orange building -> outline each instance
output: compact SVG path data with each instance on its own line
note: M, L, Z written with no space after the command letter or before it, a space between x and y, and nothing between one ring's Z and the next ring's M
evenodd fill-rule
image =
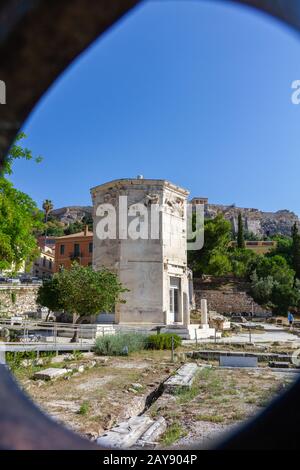
M89 231L87 225L84 231L77 233L56 238L55 253L55 272L59 271L60 268L63 267L67 269L71 267L72 262L76 261L80 264L84 266L92 265L93 241L93 232Z

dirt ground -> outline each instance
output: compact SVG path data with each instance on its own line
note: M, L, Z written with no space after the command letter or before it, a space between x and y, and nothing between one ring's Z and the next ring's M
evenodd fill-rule
M160 448L181 447L199 442L205 444L219 433L227 430L258 412L277 394L288 386L295 378L295 374L275 372L262 367L258 369L220 369L215 362L205 362L205 366L197 375L191 390L178 392L174 395L163 394L146 410L147 398L153 391L155 396L160 384L182 364L171 362L170 351L145 351L133 354L129 357L101 358L89 353L66 359L60 363L48 361L46 366L15 367L14 372L22 387L44 411L63 424L90 438L95 438L119 422L136 415L144 411L152 417L162 416L166 419L168 427L161 439ZM76 372L52 382L31 380L34 372L49 367L77 367L81 365L86 366L84 372ZM92 368L88 368L91 361L96 361Z
M129 357L107 358L91 357L92 353L85 354L79 359L71 361L67 360L58 364L49 362L46 366L34 367L19 367L15 369L14 373L23 388L43 410L62 423L88 437L97 436L113 426L118 422L140 413L144 410L147 396L159 386L178 366L170 362L170 352L156 351L148 351L135 354ZM76 365L86 365L94 358L98 363L93 368L52 381L40 381L32 380L34 372L50 367L70 367Z

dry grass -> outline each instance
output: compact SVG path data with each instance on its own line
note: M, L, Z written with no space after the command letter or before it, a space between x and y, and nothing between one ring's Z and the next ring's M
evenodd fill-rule
M170 427L175 422L184 423L190 432L196 427L196 423L203 422L214 425L220 425L225 428L250 417L259 411L260 407L264 406L281 391L291 379L282 378L278 380L273 373L263 370L238 369L233 370L214 368L204 368L197 376L190 390L179 391L168 404L164 399L161 407L160 398L156 404L156 413L164 416Z
M147 395L158 387L160 383L173 373L179 365L170 363L170 351L143 351L127 357L109 358L107 363L98 363L93 369L86 369L83 373L71 375L68 380L61 378L54 382L37 382L30 379L33 371L29 368L19 368L15 373L21 384L36 402L48 413L75 430L83 434L94 433L98 435L130 415L141 411ZM202 422L207 426L211 425L225 427L253 415L286 385L289 380L285 375L280 376L264 369L239 369L233 370L214 367L200 370L190 390L178 390L174 396L162 395L151 407L147 413L153 417L164 416L169 427L163 438L163 445L172 445L194 429ZM81 357L77 364L84 364L85 359ZM142 384L135 389L134 383ZM51 362L47 367L52 366Z
M38 382L30 380L33 370L29 368L19 368L15 374L25 391L48 413L61 422L84 434L93 432L98 434L105 429L112 427L126 412L130 413L139 399L145 396L151 390L156 388L161 381L167 378L176 366L167 362L170 358L170 354L160 351L150 351L145 354L138 354L125 358L110 358L106 364L99 364L91 369L86 369L82 374L72 374L68 380L61 378L53 382ZM136 389L131 385L138 382L142 387ZM84 360L80 359L79 363L84 365ZM64 362L58 367L64 367ZM45 367L52 367L51 363ZM143 398L139 404L143 405Z
M187 435L187 431L185 430L180 422L175 421L169 426L165 432L161 437L161 441L162 445L168 447L175 443L176 442L181 438Z

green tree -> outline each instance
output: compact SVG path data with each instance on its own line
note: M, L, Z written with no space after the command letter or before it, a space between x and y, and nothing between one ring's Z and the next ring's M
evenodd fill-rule
M24 146L19 145L19 141L27 137L24 132L20 132L17 136L13 144L10 149L8 154L5 159L3 171L3 175L11 175L13 171L12 170L13 162L18 159L23 159L30 160L34 159L39 164L42 160L42 156L34 157L33 158L32 151L27 148L22 147Z
M121 298L121 294L127 291L122 285L115 274L106 269L95 271L90 267L81 266L77 263L73 263L71 269L68 270L64 269L53 275L52 279L45 281L38 291L38 301L40 305L50 308L52 310L63 310L73 316L73 323L81 323L86 316L95 315L103 311L110 312L114 310L116 304L124 302ZM77 341L77 334L74 334L73 341Z
M274 314L286 314L291 307L296 309L299 305L300 297L300 293L299 286L295 285L284 284L276 282L274 284L272 295L272 301L274 306L273 311Z
M276 255L272 257L264 256L259 258L254 272L251 277L251 294L256 302L262 305L266 305L272 308L273 312L276 314L286 314L290 307L299 307L300 297L299 280L295 282L295 273L290 267L285 259L278 255Z
M229 243L231 239L231 223L225 219L222 214L218 214L214 219L206 220L204 226L204 245L201 250L191 251L188 252L188 261L190 266L196 274L201 274L222 275L227 274L230 270L230 262L224 260L228 253Z
M223 276L231 273L232 269L232 266L228 257L225 253L221 253L216 251L217 252L213 252L209 260L209 262L207 268L207 274L211 274L215 276Z
M51 236L56 237L64 236L65 232L65 224L53 216L50 211L48 218L47 223L44 223L44 224L41 231L39 232L38 236L44 236L47 232L47 236ZM43 219L45 219L45 215L43 211L41 211L41 215Z
M43 285L39 288L37 296L37 301L38 305L46 307L53 312L58 311L63 311L64 307L60 300L60 295L59 287L60 289L59 279L56 273L52 278L43 280Z
M65 235L65 227L63 223L57 220L48 220L46 227L42 234L45 235L47 229L47 237L51 236L54 237L61 237Z
M85 226L82 222L78 221L76 221L74 222L69 224L69 225L64 231L65 235L68 235L77 233L83 231Z
M240 249L246 248L245 247L244 232L242 216L241 212L239 212L238 217L238 224L237 243L237 247Z
M272 237L273 240L277 242L277 245L275 249L271 250L272 251L268 253L264 256L268 257L272 257L278 255L279 255L285 258L289 266L291 267L293 266L292 261L292 238L290 237L285 236L281 235L277 235Z
M38 250L35 233L43 227L41 215L34 201L26 194L16 189L10 181L4 176L12 174L12 167L14 160L24 158L28 160L33 158L31 151L23 148L17 143L22 139L26 137L24 133L20 133L17 137L15 142L12 146L5 161L4 170L0 177L0 269L12 270L17 271L25 261L30 262L37 256ZM37 162L41 161L41 156L35 159Z
M298 229L297 223L295 223L292 229L292 265L295 272L295 277L300 280L300 235Z
M90 231L93 231L93 218L91 214L88 214L86 215L82 218L82 222L83 226L89 225L88 226Z
M259 278L265 278L268 276L272 276L274 280L280 283L287 284L293 284L294 276L294 271L290 267L287 262L285 258L279 255L272 256L274 257L260 256L257 260L255 269Z
M29 196L22 192L15 189L11 183L3 177L0 177L0 269L18 271L25 261L29 263L33 261L38 255L38 248L35 235L35 231L42 228L42 219L39 211L35 203Z
M232 273L235 277L240 278L249 279L258 261L259 257L253 250L245 249L233 248L229 250L229 258L231 263L232 269Z
M256 271L255 270L251 276L251 294L253 298L258 304L270 306L274 306L269 304L271 302L274 285L274 280L272 276L268 276L265 278L258 278Z
M47 236L48 228L47 224L49 215L52 210L53 210L54 206L51 200L47 199L43 201L42 209L43 208L45 216L45 239L44 241L46 246L47 242Z
M53 210L54 206L51 200L47 199L43 201L43 203L42 207L44 211L45 217L45 223L47 223L50 212Z

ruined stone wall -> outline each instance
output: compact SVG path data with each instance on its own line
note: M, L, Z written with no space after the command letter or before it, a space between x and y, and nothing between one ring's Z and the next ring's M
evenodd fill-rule
M251 314L253 304L253 313L258 314L266 313L265 309L253 301L252 297L248 294L249 286L247 283L228 278L218 278L208 277L205 279L194 279L194 291L196 308L200 310L201 299L207 299L208 307L210 311L216 311L221 314L238 313L246 312Z
M38 286L0 286L0 316L10 316L28 314L32 313L37 311L37 305L36 301Z

